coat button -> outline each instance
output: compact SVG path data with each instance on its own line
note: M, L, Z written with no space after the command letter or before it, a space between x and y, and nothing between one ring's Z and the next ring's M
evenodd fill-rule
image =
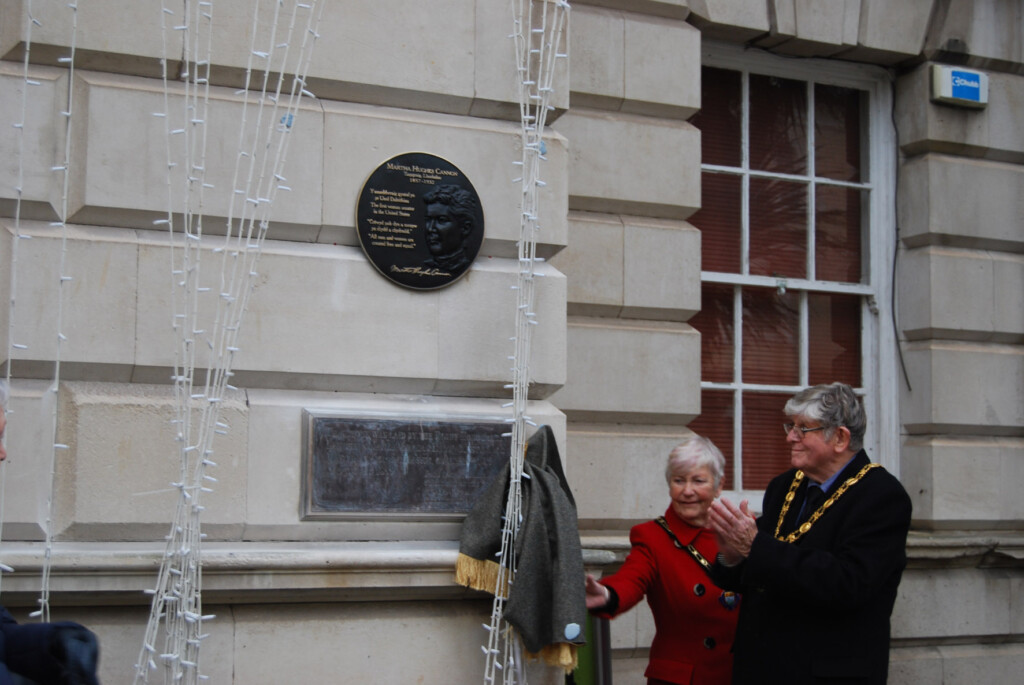
M705 587L699 583L694 586L693 590L695 595L699 597L705 595Z
M712 637L706 637L703 642L704 647L707 649L713 649L716 645L716 640Z

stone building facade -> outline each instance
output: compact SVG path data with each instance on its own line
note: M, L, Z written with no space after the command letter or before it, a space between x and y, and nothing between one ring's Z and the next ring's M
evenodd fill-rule
M720 287L809 294L793 315L803 360L816 319L815 296L854 302L861 383L872 427L869 449L906 484L915 504L909 559L894 616L890 682L901 684L1012 682L1024 663L1024 506L1015 486L1024 481L1024 111L1024 6L1018 0L582 0L571 4L568 68L558 74L541 197L542 232L530 395L533 420L554 426L577 503L582 542L592 563L626 553L628 527L664 511L663 458L687 430L719 430L731 459L725 497L758 499L757 450L742 437L758 418L742 399L761 390L783 393L814 377L800 360L795 383L709 377L708 294ZM292 134L287 193L276 202L235 364L235 387L220 411L231 429L216 442L217 480L204 512L204 611L216 615L203 648L203 669L214 683L327 682L478 683L482 670L480 623L491 601L452 582L459 523L451 519L406 517L306 520L302 514L304 409L345 414L474 418L506 415L520 209L512 181L520 141L509 0L348 0L327 5L302 107ZM81 620L101 635L103 682L127 682L138 652L153 579L174 504L176 460L172 429L169 237L155 224L167 202L162 129L150 114L162 108L160 4L127 0L79 2L74 35L66 4L5 0L0 7L0 301L17 304L0 312L3 361L13 380L0 560L9 565L1 601L23 617L37 595L51 485L54 500L51 590L55 617ZM774 79L857 92L858 177L844 182L779 172L773 180L841 188L856 194L861 282L757 272L756 208L741 194L741 266L735 274L709 268L704 221L719 208L702 189L716 173L759 182L748 161L726 169L702 147L714 122L700 119L711 77L729 71L744 85ZM429 152L454 163L472 180L487 214L483 247L469 274L444 289L404 290L376 274L360 249L355 227L356 199L368 173L394 154ZM224 168L240 108L238 88L248 52L252 0L217 1L209 168ZM654 628L645 606L611 623L612 674L617 683L640 682ZM987 107L960 107L931 100L933 66L964 66L988 77ZM743 130L760 131L750 84L741 86ZM732 397L734 423L712 425L714 397ZM54 305L63 299L58 393L50 392L58 350ZM211 197L206 215L227 217L227 200ZM53 174L68 144L72 165L67 175ZM537 668L533 680L556 683L561 675ZM47 465L53 436L60 445L52 475ZM75 35L74 73L62 61ZM63 287L55 266L63 258L69 280ZM727 364L747 371L740 351ZM62 113L74 101L70 128Z

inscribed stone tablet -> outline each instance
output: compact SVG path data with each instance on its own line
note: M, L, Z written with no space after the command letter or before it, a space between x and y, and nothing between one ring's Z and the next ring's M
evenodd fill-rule
M479 495L508 463L510 439L501 435L509 430L505 422L448 420L433 418L386 418L323 416L307 412L304 499L305 518L343 518L351 514L461 515L469 511Z

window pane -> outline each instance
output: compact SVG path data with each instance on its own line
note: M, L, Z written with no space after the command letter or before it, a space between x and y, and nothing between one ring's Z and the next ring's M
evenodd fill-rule
M816 228L815 275L818 280L823 280L853 283L861 282L863 277L861 258L862 243L861 236L861 192L853 189L819 185L816 189Z
M751 124L750 139L750 165L752 169L794 174L806 174L807 168L807 87L805 82L751 74L749 82L750 117Z
M799 380L799 297L791 291L780 293L778 289L744 288L742 293L743 309L743 327L742 380L746 383L796 385Z
M750 274L795 278L806 278L807 250L807 188L805 184L773 179L750 179Z
M701 333L701 377L703 381L718 382L732 382L734 373L733 353L734 349L733 294L733 286L708 283L702 285L702 310L688 322Z
M858 183L861 179L860 130L861 91L845 88L816 84L815 89L815 168L818 176Z
M748 391L743 394L742 482L744 489L760 490L765 488L772 478L790 468L789 450L782 428L785 419L783 408L791 395L775 393L755 393Z
M734 489L734 462L733 426L735 414L732 391L703 389L701 396L701 415L689 424L689 428L695 432L710 439L722 452L726 461L725 475L723 479L723 489Z
M809 380L811 384L828 383L839 381L858 388L862 383L861 364L861 300L859 296L834 294L810 294L808 298L809 314Z
M740 176L705 173L702 176L702 208L690 218L691 223L701 231L702 257L702 270L732 273L740 273L741 237L741 180Z
M775 76L708 67L702 68L702 111L690 120L702 133L702 209L689 219L702 233L702 272L710 276L702 285L702 311L689 321L701 334L702 414L690 427L716 441L726 454L734 481L725 486L755 491L764 488L773 476L789 467L789 449L781 430L782 408L790 395L777 389L837 381L864 388L865 330L873 331L873 320L864 320L865 298L861 284L871 284L869 250L876 235L869 208L879 190L862 187L871 177L869 91L793 79L783 63ZM765 69L770 65L751 56L751 68Z
M741 90L741 74L737 71L704 67L701 72L702 86L701 111L691 119L691 123L702 131L702 159L705 164L721 165L738 167L741 163L741 113L742 109Z

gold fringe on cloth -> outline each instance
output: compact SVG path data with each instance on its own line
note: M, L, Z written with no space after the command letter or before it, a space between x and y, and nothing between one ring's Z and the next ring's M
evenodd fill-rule
M455 572L455 580L460 585L493 594L497 585L500 564L489 560L479 560L461 553L457 557ZM568 673L574 671L578 665L578 646L567 643L555 643L544 647L539 653L526 652L526 658L532 661L541 661L548 666L561 667ZM508 586L506 577L505 595L507 595Z
M480 560L461 553L457 557L455 573L455 579L458 584L495 595L500 567L498 563L488 560ZM506 583L502 593L505 597L508 593L507 576Z
M567 674L573 671L578 667L578 646L567 643L555 643L544 647L539 654L536 654L527 652L526 658L534 661L538 660L543 661L546 665L554 667L562 667Z

